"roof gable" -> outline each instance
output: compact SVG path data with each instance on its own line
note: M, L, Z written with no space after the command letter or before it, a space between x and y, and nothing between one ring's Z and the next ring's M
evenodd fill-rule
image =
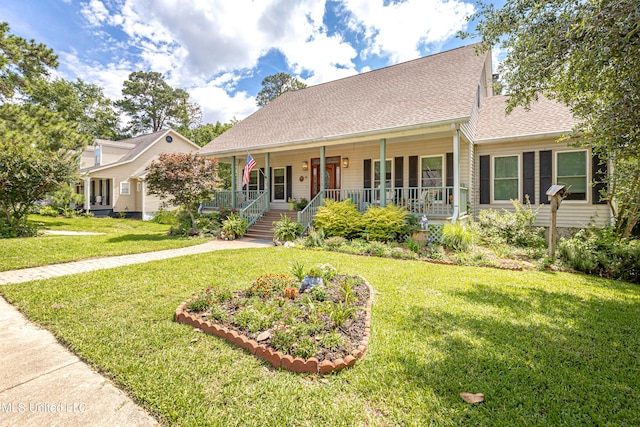
M129 149L117 161L106 164L93 166L82 170L84 172L90 172L118 166L132 162L140 156L157 142L163 139L167 134L172 133L175 137L176 135L195 148L199 148L196 144L172 129L168 129L136 137L118 141L96 140L95 144L104 146L110 148Z
M344 136L439 122L469 117L488 53L477 55L475 44L377 70L283 94L230 129L202 148L201 152L210 154L285 144L302 143L329 137Z

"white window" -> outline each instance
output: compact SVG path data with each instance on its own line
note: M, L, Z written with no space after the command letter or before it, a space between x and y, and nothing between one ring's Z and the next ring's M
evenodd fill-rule
M120 182L120 195L130 195L130 183L128 182Z
M285 200L286 194L286 181L285 168L273 168L273 199L279 201Z
M556 180L557 184L563 184L569 186L569 195L566 200L576 200L587 201L587 195L588 184L587 175L587 150L583 151L556 152Z
M385 181L386 185L386 188L392 188L392 160L385 160L385 173L386 177ZM374 185L374 188L378 188L381 182L380 169L380 160L374 160L374 177L373 181Z
M493 185L493 197L494 201L508 201L512 199L518 200L520 199L519 194L519 156L514 155L512 156L499 156L493 158L494 162Z

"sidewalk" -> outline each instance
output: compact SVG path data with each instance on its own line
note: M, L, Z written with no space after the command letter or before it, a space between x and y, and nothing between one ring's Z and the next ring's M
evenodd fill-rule
M0 427L23 426L158 426L157 421L132 401L129 397L60 344L51 333L32 324L16 309L0 297ZM197 246L139 254L103 258L4 272L0 272L0 284L18 283L157 260L227 249L269 247L273 245L269 242L238 240L234 241L211 241Z
M39 280L66 275L118 267L181 256L197 254L221 250L247 248L269 247L273 246L272 242L240 239L230 241L212 240L204 244L181 248L144 253L100 258L24 269L0 272L0 285L19 283L35 280Z

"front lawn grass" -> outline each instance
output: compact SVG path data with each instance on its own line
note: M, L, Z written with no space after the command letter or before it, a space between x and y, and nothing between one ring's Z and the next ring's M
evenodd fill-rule
M279 247L253 250L223 251L41 281L0 287L0 292L30 318L50 330L79 355L117 383L166 425L196 426L213 425L405 426L640 425L640 288L631 284L565 273L503 271L485 268L447 266ZM194 331L192 327L172 321L177 305L205 286L240 290L260 274L286 272L294 259L308 266L329 262L344 274L362 274L374 288L371 340L366 356L352 368L321 378L268 369L266 363L218 338ZM487 401L474 405L463 403L459 392L484 393Z
M0 271L32 267L98 257L138 253L183 247L203 243L203 239L192 239L168 236L169 225L162 225L147 221L127 219L103 218L58 218L36 215L30 215L29 220L33 223L37 223L40 230L86 231L105 234L91 235L42 235L37 237L4 239L0 239Z

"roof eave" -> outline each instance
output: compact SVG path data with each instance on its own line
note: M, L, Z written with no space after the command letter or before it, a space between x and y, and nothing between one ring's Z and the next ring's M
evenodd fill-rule
M470 116L461 116L461 117L426 123L415 124L411 125L371 130L347 134L324 136L302 140L288 141L269 144L213 151L201 152L202 155L213 155L217 156L224 155L230 155L240 153L244 153L249 150L260 151L300 146L300 148L312 146L316 144L348 143L354 140L373 137L377 135L381 136L423 129L427 129L464 123L470 121Z
M476 144L487 144L494 143L511 142L528 141L550 139L557 139L565 135L571 131L569 130L564 130L562 131L554 131L541 133L531 134L527 134L508 136L493 138L478 139L473 142Z

